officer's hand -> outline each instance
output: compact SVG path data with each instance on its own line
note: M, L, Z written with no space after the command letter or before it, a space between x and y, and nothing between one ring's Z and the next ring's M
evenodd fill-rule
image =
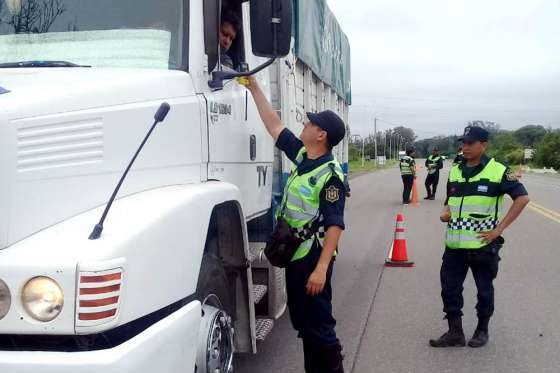
M316 296L322 292L325 285L326 279L326 271L322 270L323 269L316 268L310 276L306 286L307 294L311 296Z
M498 238L503 232L501 229L497 228L491 231L483 232L481 232L477 237L481 239L485 242L489 242L488 243L492 242Z
M444 209L440 215L440 221L446 223L450 221L451 217L451 213L449 209L447 208L445 209Z
M248 78L246 77L238 77L234 79L238 82L237 83L243 86L248 87L250 84L250 82Z
M254 76L245 76L243 77L237 77L236 80L238 83L239 84L245 87L250 91L257 86L256 79L255 80Z

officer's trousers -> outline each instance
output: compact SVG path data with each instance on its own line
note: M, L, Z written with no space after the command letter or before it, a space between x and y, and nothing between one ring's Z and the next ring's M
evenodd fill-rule
M439 174L437 173L435 174L428 174L425 181L425 185L427 193L427 197L435 197L437 188L439 181Z
M410 201L410 196L412 189L414 181L414 176L412 175L402 175L403 185L403 194L402 199L403 197L403 203L409 203Z
M462 310L464 303L462 292L463 292L463 284L469 268L471 269L477 288L477 301L476 310L479 318L488 318L492 316L494 311L494 293L493 280L497 277L499 258L498 252L501 245L494 245L486 249L473 250L463 249L445 249L440 273L441 285L442 289L441 294L444 306L443 310L447 315L448 318L460 317L463 315Z
M332 314L332 291L331 280L334 263L334 258L330 263L327 273L325 286L322 292L315 296L308 295L306 289L307 281L317 265L321 250L319 246L314 245L313 249L306 257L291 263L286 269L286 278L288 301L288 308L291 321L294 328L298 333L298 337L303 339L306 372L315 372L320 373L340 371L332 368L342 364L341 347L335 331L336 321Z

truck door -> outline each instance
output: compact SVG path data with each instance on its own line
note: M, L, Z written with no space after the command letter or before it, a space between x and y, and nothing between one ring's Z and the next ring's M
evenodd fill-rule
M239 187L242 193L244 214L249 218L263 213L271 207L273 144L261 121L249 92L234 80L224 82L223 89L215 91L208 89L205 95L207 101L209 153L208 178L218 180L231 182ZM249 18L249 4L238 1L222 1L220 28L222 34L218 41L219 61L213 61L209 55L208 68L208 81L214 69L231 69L240 71L249 67L255 67L261 60L251 54ZM264 91L269 95L270 89L267 70L257 76ZM232 39L232 43L228 46L227 39ZM205 27L205 32L211 32L209 27ZM220 38L225 38L226 42L220 42Z

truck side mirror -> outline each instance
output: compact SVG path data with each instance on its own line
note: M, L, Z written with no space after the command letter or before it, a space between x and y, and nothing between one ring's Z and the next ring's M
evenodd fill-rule
M253 54L260 57L276 58L286 56L289 52L291 43L292 29L292 0L251 0L250 5L251 37Z

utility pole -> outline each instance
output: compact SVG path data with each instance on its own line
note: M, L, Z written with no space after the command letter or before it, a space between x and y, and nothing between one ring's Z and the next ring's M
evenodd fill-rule
M362 137L362 168L364 168L365 151L365 137Z
M374 117L374 156L376 168L378 166L377 155L377 119L378 118Z
M384 146L383 150L384 150L383 154L386 159L387 157L387 134L385 131L384 136Z
M361 156L362 164L362 169L364 166L364 148L365 150L364 142L364 138L358 134L353 134L355 135L351 135L355 138L353 139L360 138L361 138L362 142L362 158Z
M393 158L392 157L392 139L393 135L392 130L389 137L389 159Z

